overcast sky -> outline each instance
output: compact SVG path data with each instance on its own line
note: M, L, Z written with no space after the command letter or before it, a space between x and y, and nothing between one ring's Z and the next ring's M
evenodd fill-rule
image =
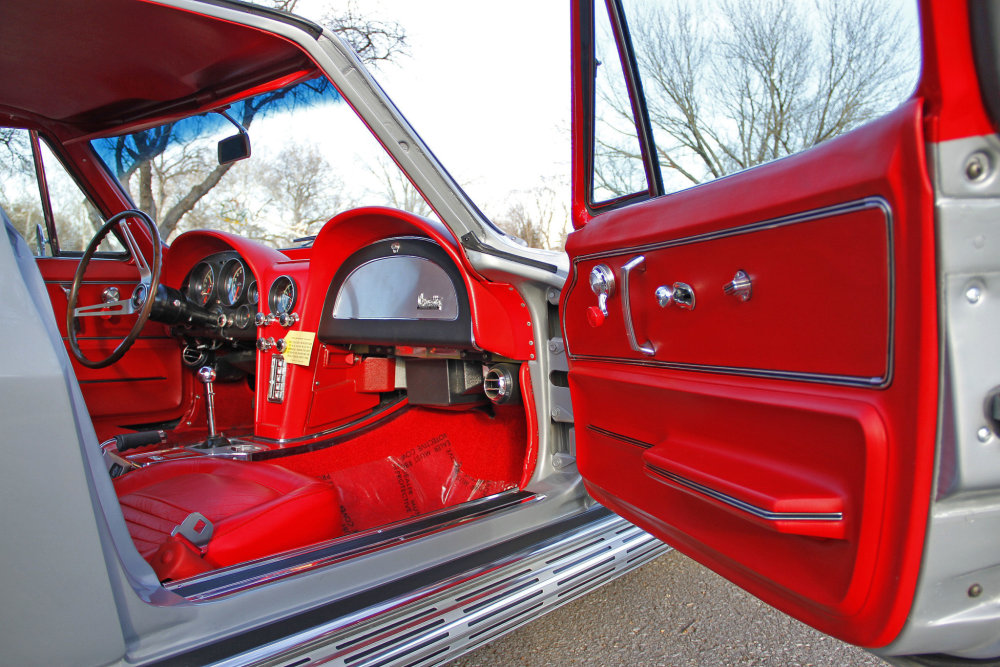
M501 3L448 0L421 2L399 0L367 0L360 6L369 16L394 19L405 27L409 54L373 72L376 78L443 164L489 214L503 213L505 196L512 191L530 189L547 179L563 181L568 204L570 85L569 4L561 0L507 0ZM339 0L304 0L295 11L318 21L326 9L344 4Z

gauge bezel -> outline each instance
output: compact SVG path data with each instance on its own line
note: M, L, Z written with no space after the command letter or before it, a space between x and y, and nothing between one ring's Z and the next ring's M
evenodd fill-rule
M256 306L259 301L259 287L256 279L251 279L246 287L247 303L252 306Z
M233 325L237 328L244 329L248 328L252 321L253 317L250 306L246 304L242 304L236 310L233 319Z
M196 304L204 307L210 303L215 295L218 283L216 279L215 271L210 262L205 261L201 261L189 272L187 291L187 297ZM207 276L210 279L212 284L210 291L207 295L202 295L202 287Z
M268 294L268 306L272 315L279 315L292 312L297 302L297 286L295 281L290 275L282 275L275 279L271 285ZM291 288L291 300L286 311L277 308L277 301L280 295L285 289L286 282Z
M237 258L232 258L224 263L220 272L217 284L220 289L220 293L219 298L222 304L229 307L233 307L237 305L248 287L248 283L249 271L242 261ZM243 282L234 297L230 299L227 283L230 279L234 277L237 269L243 270Z

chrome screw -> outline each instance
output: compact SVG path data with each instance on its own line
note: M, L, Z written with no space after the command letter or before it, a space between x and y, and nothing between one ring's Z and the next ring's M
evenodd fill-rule
M990 164L988 156L984 153L978 152L970 156L967 161L965 167L965 173L967 180L975 182L984 180L988 173Z
M978 429L977 433L977 437L979 441L984 443L988 441L992 434L991 430L984 426Z

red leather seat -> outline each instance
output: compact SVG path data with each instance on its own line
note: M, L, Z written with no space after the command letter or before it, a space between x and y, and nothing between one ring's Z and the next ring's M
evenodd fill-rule
M258 558L332 538L341 534L338 498L333 486L275 465L199 457L164 462L136 470L116 479L114 483L128 528L139 552L153 567L161 580L183 578L209 570ZM180 534L170 534L195 511L211 522L212 534L208 542L199 548Z

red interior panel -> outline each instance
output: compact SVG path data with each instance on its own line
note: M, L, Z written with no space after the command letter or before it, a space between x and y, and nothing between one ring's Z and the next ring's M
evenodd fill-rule
M70 356L91 416L99 422L112 422L118 425L154 423L179 418L191 397L183 384L180 346L163 324L149 321L133 345L120 361L101 369L90 369L79 364ZM134 264L114 259L94 259L88 268L78 299L80 305L100 304L105 288L117 288L122 298L128 298L137 283L138 275ZM134 323L134 316L94 316L77 318L79 326L77 333L80 349L88 359L105 358L129 332ZM38 258L37 263L45 280L56 321L62 336L66 339L67 291L72 282L78 263L75 258Z
M598 215L571 235L568 244L573 272L561 305L569 359L579 467L594 497L764 600L827 633L863 646L884 646L897 635L908 614L919 570L934 463L938 366L932 195L925 169L922 104L915 99L884 118L808 151L690 189ZM613 271L620 291L608 301L609 317L598 327L589 326L586 310L598 303L587 281L591 266L604 261ZM622 309L624 264L640 254L647 260L633 272L629 296L638 342L652 341L654 355L633 352L627 341ZM654 297L655 287L679 281L692 285L696 295L695 309L661 308ZM754 291L746 303L722 291L738 269L750 274Z
M576 357L627 358L652 362L846 377L877 385L886 379L889 371L890 278L889 211L884 201L872 199L855 203L849 211L839 207L800 214L727 231L725 235L673 239L663 244L629 249L628 253L578 258L573 271L577 281L586 281L592 267L603 263L622 276L622 266L638 255L646 260L634 273L627 296L621 281L608 304L609 315L601 326L591 327L585 314L598 300L588 288L572 289L566 303L567 320L564 325L570 338L570 353ZM656 306L655 293L658 286L670 286L679 280L693 288L696 298L694 310ZM625 298L630 300L638 342L649 341L657 352L650 357L628 347L622 305ZM745 303L722 289L742 269L752 281L751 299ZM863 317L866 327L855 326Z

